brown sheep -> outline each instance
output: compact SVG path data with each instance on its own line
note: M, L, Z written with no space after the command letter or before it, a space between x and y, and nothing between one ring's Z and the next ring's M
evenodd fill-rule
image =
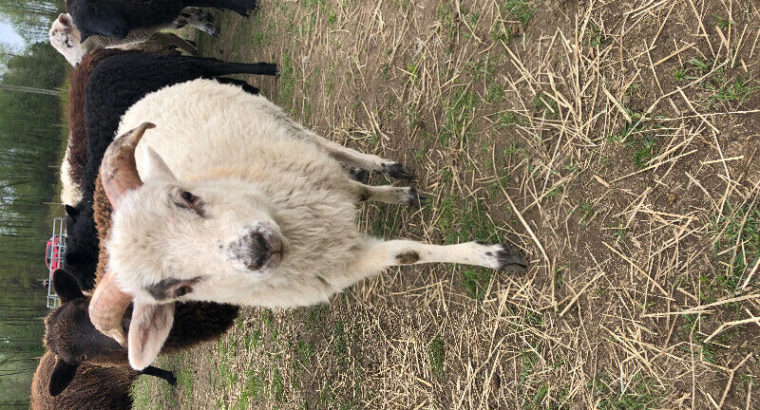
M57 359L56 355L48 351L42 357L33 377L30 401L32 410L77 410L85 408L92 409L130 409L132 405L132 399L130 395L130 385L141 374L126 366L114 367L107 367L93 366L85 364L78 367L74 380L64 392L56 396L51 396L48 385L51 376L56 366Z

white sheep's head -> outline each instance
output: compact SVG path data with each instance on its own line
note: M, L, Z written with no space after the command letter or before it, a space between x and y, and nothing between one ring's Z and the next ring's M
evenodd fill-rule
M49 39L51 44L72 66L76 66L82 59L86 53L86 51L80 42L81 35L69 14L61 14L54 20L49 32Z
M286 243L263 194L253 184L225 179L193 183L185 183L177 180L161 157L149 147L143 147L147 163L143 175L138 175L134 157L135 147L142 136L153 124L145 123L113 141L104 156L101 171L103 187L114 208L111 237L108 246L110 260L108 272L97 287L89 307L90 317L96 328L123 344L127 341L131 366L141 370L155 359L171 329L175 301L195 300L223 302L229 301L229 295L271 276L281 263L286 247ZM134 306L129 335L125 341L120 321L127 306L133 298Z

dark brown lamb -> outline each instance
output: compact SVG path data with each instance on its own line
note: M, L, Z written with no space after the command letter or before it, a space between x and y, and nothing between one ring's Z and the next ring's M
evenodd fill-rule
M77 369L75 378L65 391L55 397L50 395L48 385L57 361L56 355L50 352L46 352L41 359L33 377L30 401L32 410L77 410L86 408L91 409L129 409L133 406L130 394L131 383L141 374L128 367L103 367L84 364Z

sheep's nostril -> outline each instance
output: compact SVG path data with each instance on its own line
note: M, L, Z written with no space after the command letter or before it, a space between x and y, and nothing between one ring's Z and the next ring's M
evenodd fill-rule
M250 239L250 262L248 268L252 270L258 270L264 265L271 255L271 247L267 240L259 233L252 233Z

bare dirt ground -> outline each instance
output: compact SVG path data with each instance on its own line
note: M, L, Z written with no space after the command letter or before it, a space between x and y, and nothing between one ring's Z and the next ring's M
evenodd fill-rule
M217 15L223 34L217 39L198 37L204 54L234 61L275 61L283 74L277 79L248 78L267 96L286 108L297 120L336 142L403 162L416 173L416 185L431 196L421 212L368 203L357 220L365 231L379 236L449 243L474 239L511 243L523 251L531 265L527 273L506 275L460 266L397 268L350 288L327 305L284 312L247 308L224 339L181 356L158 360L180 374L176 388L143 377L134 390L139 408L559 408L760 408L760 317L760 80L760 5L755 1L715 0L560 1L305 0L263 2L255 18Z

